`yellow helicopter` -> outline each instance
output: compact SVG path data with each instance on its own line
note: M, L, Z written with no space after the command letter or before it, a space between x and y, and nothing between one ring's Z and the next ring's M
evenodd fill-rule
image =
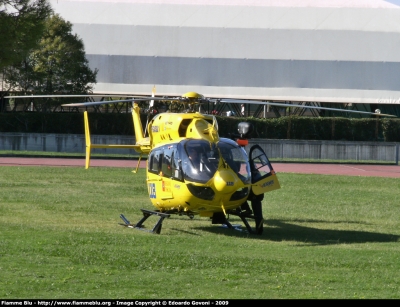
M249 233L262 234L263 230L262 200L264 193L279 189L280 184L276 174L266 154L259 145L247 146L253 130L252 124L245 122L239 123L237 133L231 138L221 137L218 133L218 123L215 115L199 113L196 108L204 103L228 102L233 103L260 103L288 108L287 104L228 99L209 99L195 92L189 92L176 98L155 97L153 88L152 97L136 97L131 99L108 101L65 104L62 107L84 107L108 103L115 103L131 101L136 144L132 145L91 144L87 111L85 111L86 159L86 168L89 168L91 148L132 148L140 154L137 169L133 172L137 172L142 156L147 154L146 181L150 200L155 210L141 209L144 217L134 225L122 214L120 216L125 226L160 234L163 221L172 214L185 215L192 218L196 215L212 219L212 224L222 224L231 229L238 228L229 222L228 216L232 215L240 217ZM147 123L144 132L140 115L142 110L138 102L147 101L151 103L146 113L152 114L156 111L153 107L156 100L169 104L170 111L155 114ZM387 114L299 105L292 106L299 107L371 114L382 116L392 116ZM145 229L143 223L151 216L159 217L152 230ZM248 219L255 220L255 228L250 227ZM251 202L251 209L247 201Z
M244 223L248 232L261 234L263 230L263 221L260 197L252 203L252 211L247 202L249 196L256 196L281 188L278 179L268 158L260 146L254 145L246 152L245 147L252 132L252 126L245 122L238 124L237 139L223 138L218 135L218 123L214 115L204 114L195 111L195 107L204 101L204 96L194 92L188 92L181 97L170 99L150 97L140 97L133 99L132 114L136 141L136 145L108 145L91 143L87 110L84 114L86 143L86 169L90 164L90 153L92 148L132 148L140 154L137 169L143 155L147 155L146 178L149 198L156 210L141 209L144 217L137 223L132 225L124 215L120 216L126 226L160 234L163 220L172 214L185 215L192 219L195 215L211 218L213 224L223 224L230 228L236 228L227 219L227 215L235 215L240 217ZM156 99L182 105L185 112L167 112L156 114L148 123L146 129L149 135L145 135L140 115L139 101L153 101ZM144 229L143 224L150 216L157 216L158 220L151 230ZM77 107L108 103L109 102L95 102L66 104L62 107ZM249 218L255 220L256 226L254 230L248 222ZM147 112L153 113L151 106Z

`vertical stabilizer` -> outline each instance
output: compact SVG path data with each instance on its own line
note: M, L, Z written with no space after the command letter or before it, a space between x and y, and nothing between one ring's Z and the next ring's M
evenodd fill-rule
M84 118L85 134L86 150L85 169L88 169L90 164L91 147L91 143L90 130L89 128L88 115L86 110L84 113Z
M133 106L132 110L132 114L134 126L135 136L136 140L136 144L140 144L144 139L144 134L142 124L140 117L140 109L137 103L134 103Z

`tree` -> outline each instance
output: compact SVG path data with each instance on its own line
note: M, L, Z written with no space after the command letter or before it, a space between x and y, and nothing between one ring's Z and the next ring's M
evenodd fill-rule
M37 77L34 89L35 93L43 93L50 94L55 93L59 94L66 93L84 94L92 91L93 85L96 82L97 68L93 72L90 68L85 54L83 41L76 34L72 34L72 24L64 20L57 14L47 20L46 25L45 33L40 42L40 48L34 51L31 55L31 60Z
M4 75L5 82L9 85L11 89L34 94L85 94L91 92L96 81L97 69L93 71L90 68L85 54L83 41L76 34L72 34L72 24L64 20L58 14L54 14L46 20L44 33L40 39L38 48L31 50L25 60L6 69ZM49 104L48 100L45 105Z
M5 67L21 61L24 59L31 49L36 47L44 29L44 23L46 19L52 11L51 7L47 0L0 0L0 40L2 43L0 50L0 71Z

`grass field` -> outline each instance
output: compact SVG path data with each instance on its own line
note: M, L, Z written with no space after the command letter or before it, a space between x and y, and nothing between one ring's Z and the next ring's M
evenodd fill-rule
M147 194L144 169L133 175L130 168L93 168L85 170L80 167L32 167L2 166L0 170L0 297L4 299L27 298L57 299L68 298L82 299L95 298L122 299L273 299L307 298L318 299L361 298L400 299L400 178L347 177L328 175L278 174L282 188L265 195L263 206L265 221L263 236L257 236L212 225L209 219L196 217L192 220L186 217L173 216L165 221L160 235L119 226L121 212L133 223L141 218L140 208L152 209ZM233 224L242 222L231 218Z

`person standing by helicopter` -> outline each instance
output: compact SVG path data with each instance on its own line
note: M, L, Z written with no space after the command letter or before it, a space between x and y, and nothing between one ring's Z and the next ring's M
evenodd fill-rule
M264 220L262 210L262 201L264 198L264 194L256 195L251 190L246 202L245 202L241 205L240 210L242 210L242 214L246 215L250 215L253 214L254 216L256 227L256 234L262 235L263 231L263 226ZM251 210L248 202L249 200L251 203Z
M264 193L258 195L254 194L252 189L250 189L250 192L246 201L240 206L240 210L242 214L246 215L250 215L253 214L255 220L256 228L256 234L262 235L263 231L263 226L264 220L262 210L262 202L264 198ZM252 175L255 179L261 177L260 173L256 168L252 167ZM249 204L249 200L251 203L251 210Z

